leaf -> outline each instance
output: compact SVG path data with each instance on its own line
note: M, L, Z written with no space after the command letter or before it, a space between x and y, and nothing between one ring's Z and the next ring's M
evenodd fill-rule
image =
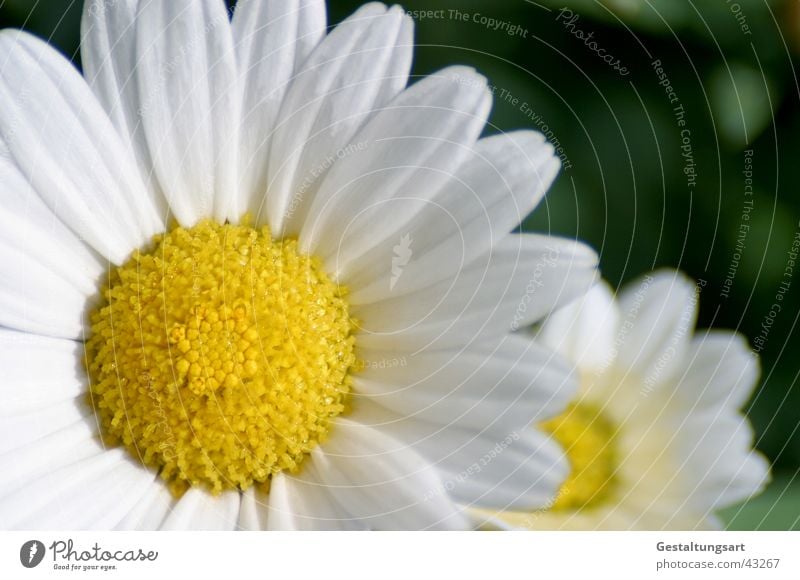
M800 530L800 473L793 475L783 475L775 478L762 494L738 505L727 508L718 514L729 530Z

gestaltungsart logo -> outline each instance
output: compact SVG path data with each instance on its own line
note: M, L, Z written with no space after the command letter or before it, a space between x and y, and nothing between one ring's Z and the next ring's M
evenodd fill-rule
M33 568L40 564L44 557L46 550L44 545L41 541L35 540L29 540L24 543L20 549L20 560L22 565L27 568Z

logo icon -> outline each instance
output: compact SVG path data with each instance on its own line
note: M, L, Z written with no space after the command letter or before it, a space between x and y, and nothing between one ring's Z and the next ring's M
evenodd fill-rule
M411 247L412 239L408 233L400 238L399 243L393 247L392 267L391 269L392 275L390 281L390 289L392 291L402 273L403 269L409 262L413 254Z
M45 546L41 541L35 540L29 540L23 544L20 550L20 560L23 566L27 568L33 568L40 564L45 555Z

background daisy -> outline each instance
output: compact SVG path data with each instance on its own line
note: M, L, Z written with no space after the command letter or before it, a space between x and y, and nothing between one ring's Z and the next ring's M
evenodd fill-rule
M769 467L763 456L753 450L753 430L740 411L749 398L758 378L758 360L740 334L722 331L694 331L699 287L679 272L659 271L630 284L616 300L607 284L599 283L583 298L551 315L538 331L536 340L560 351L576 365L582 386L565 413L543 425L563 447L571 465L571 473L548 507L531 513L505 513L498 517L502 525L541 529L699 529L719 527L713 512L757 494L769 480Z

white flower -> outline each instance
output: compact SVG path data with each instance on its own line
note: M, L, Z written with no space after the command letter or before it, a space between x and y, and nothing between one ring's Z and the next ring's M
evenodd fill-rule
M529 324L585 292L595 279L596 254L582 244L541 235L509 234L540 200L559 168L552 149L537 132L523 131L480 139L492 103L486 80L469 68L452 67L407 87L412 53L412 21L398 8L369 3L325 36L325 7L320 1L240 0L231 23L222 0L98 0L85 3L82 51L85 79L50 46L20 31L0 31L0 326L2 420L0 424L0 519L10 528L156 528L179 529L457 528L469 525L461 505L533 509L556 490L567 469L556 446L526 424L560 412L570 389L569 369L546 350L511 334L512 321ZM397 240L409 240L398 262Z
M769 479L768 466L762 455L752 450L753 432L740 411L752 392L759 375L759 362L739 333L714 330L694 331L698 294L695 283L676 271L659 271L631 284L615 302L611 289L604 283L597 284L587 295L550 316L538 331L539 342L552 346L576 364L581 380L579 395L562 415L543 424L564 447L572 467L571 474L547 509L526 513L511 511L494 520L504 525L541 529L699 529L720 526L712 512L757 494Z

